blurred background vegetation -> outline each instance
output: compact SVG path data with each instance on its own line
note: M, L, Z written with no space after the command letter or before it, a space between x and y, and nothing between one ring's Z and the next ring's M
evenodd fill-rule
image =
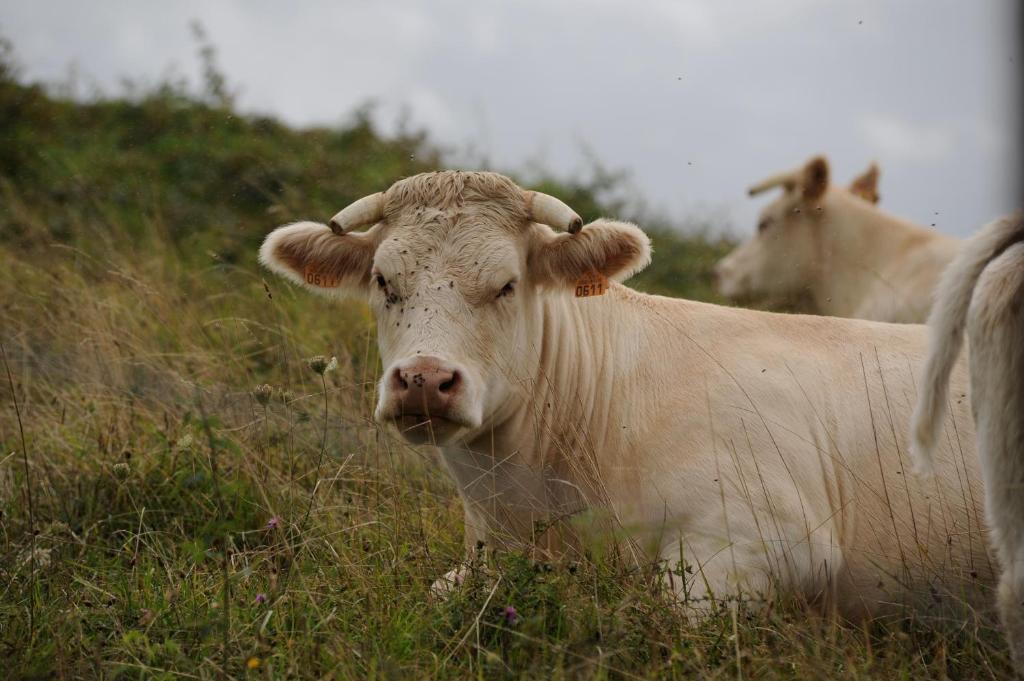
M227 78L217 70L214 51L197 26L205 85L195 92L183 80L145 87L126 81L124 93L114 96L96 94L83 102L60 96L61 87L20 84L11 44L4 41L0 75L0 172L4 199L0 214L0 238L21 248L36 248L55 241L82 248L128 242L139 248L161 244L190 267L216 257L219 262L255 266L255 252L262 237L276 225L298 219L323 220L357 198L383 189L399 178L446 167L446 153L432 144L426 131L404 130L387 137L374 125L372 104L352 113L347 122L336 127L295 130L268 116L241 115L233 109ZM714 296L708 285L710 267L730 246L724 239L708 239L708 233L723 234L722 225L676 224L642 211L642 197L630 196L624 175L606 170L595 162L586 178L557 178L535 168L525 176L499 168L525 185L561 197L587 221L603 216L637 220L652 236L656 254L653 266L632 283L646 291L703 299Z

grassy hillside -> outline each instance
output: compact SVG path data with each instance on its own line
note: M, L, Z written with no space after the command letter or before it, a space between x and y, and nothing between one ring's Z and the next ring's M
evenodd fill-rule
M83 248L112 239L157 240L188 265L199 265L212 252L221 262L252 266L258 241L275 225L300 218L325 219L356 198L384 189L398 178L443 167L443 156L419 130L385 138L374 129L369 110L356 111L348 123L329 129L292 130L273 118L237 115L219 96L191 94L183 85L166 84L131 98L105 98L86 104L53 98L41 86L21 86L8 56L0 74L0 177L4 207L0 212L0 240L23 247L35 248L55 241ZM662 225L650 229L659 256L652 268L634 283L641 289L707 299L707 269L729 246ZM522 183L566 199L587 221L606 214L621 217L621 202L602 200L618 188L615 179L597 171L588 181L562 181L548 177Z
M364 114L337 128L295 131L274 120L233 114L228 99L169 86L137 96L76 103L19 83L7 60L0 69L0 344L0 665L6 678L413 678L417 677L898 678L1003 678L1009 669L999 633L977 621L925 624L911 619L860 627L811 616L799 606L778 604L766 613L723 612L695 624L659 593L650 568L635 565L613 550L571 566L528 555L509 555L481 568L460 593L443 603L429 597L428 586L461 558L461 509L429 449L410 449L371 421L377 362L372 320L360 302L333 304L303 294L255 267L255 246L270 227L302 216L323 219L354 198L381 189L399 177L442 166L445 158L421 132L383 137ZM635 283L649 290L708 299L707 269L728 245L672 231L655 230L656 264ZM579 180L542 179L535 186L563 197L588 219L615 209L604 177ZM319 376L305 360L314 355L337 356L339 368Z

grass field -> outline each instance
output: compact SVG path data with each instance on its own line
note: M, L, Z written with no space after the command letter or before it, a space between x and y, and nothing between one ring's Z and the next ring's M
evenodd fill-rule
M275 225L301 217L322 217L399 177L443 165L444 157L420 132L382 137L364 115L329 130L292 131L275 120L234 115L224 100L168 86L136 96L73 102L18 83L9 55L0 73L0 452L0 669L6 678L409 678L422 677L539 678L1000 679L1010 675L1005 647L988 614L965 622L845 624L784 602L758 614L725 611L694 624L657 589L654 575L610 549L578 564L543 563L527 555L500 555L446 602L430 598L429 585L463 556L458 498L428 449L409 448L371 422L378 365L372 320L361 302L332 303L309 296L257 269L254 255L259 239ZM708 268L729 244L662 224L653 229L656 264L634 283L648 290L709 300ZM622 210L608 176L597 173L583 182L534 177L533 185L563 197L587 218ZM338 358L337 369L320 375L306 361L316 355Z

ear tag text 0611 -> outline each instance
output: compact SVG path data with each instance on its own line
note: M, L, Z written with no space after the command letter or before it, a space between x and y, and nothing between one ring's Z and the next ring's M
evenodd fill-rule
M605 275L597 271L591 271L583 274L575 281L575 297L581 297L600 296L607 292L609 286L608 279Z
M320 272L315 268L310 266L305 268L304 275L304 279L308 285L323 288L336 288L341 285L341 281L339 277L329 274Z

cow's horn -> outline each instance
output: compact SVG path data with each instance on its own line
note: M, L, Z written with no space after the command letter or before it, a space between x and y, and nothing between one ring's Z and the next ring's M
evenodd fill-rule
M363 197L352 203L339 212L329 221L328 225L335 234L342 235L358 227L375 223L383 219L383 193L378 192L374 194Z
M568 206L560 200L544 193L529 191L525 193L529 220L534 222L548 225L557 229L563 229L573 234L578 233L583 225L582 219Z
M784 184L788 190L796 186L796 179L794 171L786 171L771 176L749 188L748 193L751 197L767 190Z

